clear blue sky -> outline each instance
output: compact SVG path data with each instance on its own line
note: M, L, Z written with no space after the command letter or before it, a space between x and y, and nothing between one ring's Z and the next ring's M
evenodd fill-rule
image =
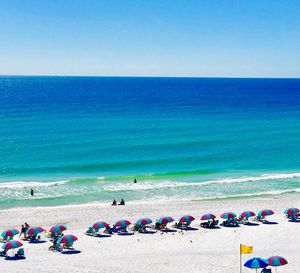
M221 76L254 77L300 77L300 0L294 0L214 0L156 0L85 0L0 0L0 74L53 75L110 75L165 76Z

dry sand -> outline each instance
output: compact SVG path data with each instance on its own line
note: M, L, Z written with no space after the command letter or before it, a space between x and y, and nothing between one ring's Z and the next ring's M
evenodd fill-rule
M64 234L74 234L79 239L74 243L74 247L82 252L70 255L57 252L48 251L51 242L44 236L46 243L34 244L24 242L26 260L10 261L0 257L0 272L31 273L82 272L86 273L111 272L154 272L158 273L163 272L239 272L239 243L255 246L253 255L244 255L244 261L251 256L267 257L271 255L282 255L288 259L289 265L278 268L278 272L300 273L300 223L287 222L282 211L287 207L300 206L300 195L292 195L274 198L269 198L200 202L181 202L129 203L124 206L113 207L108 204L92 204L60 207L42 208L25 208L5 210L0 211L0 223L1 231L7 228L16 228L20 229L20 225L26 221L32 226L41 226L48 230L52 225L60 223L68 225L68 229ZM84 235L84 231L96 221L101 220L113 223L120 219L127 219L134 222L141 217L150 217L153 221L162 216L170 215L176 219L185 214L192 214L196 219L191 225L200 229L195 231L148 234L136 234L132 236L124 236L114 235L109 238L97 238ZM228 228L224 227L214 230L208 230L199 227L199 219L203 213L210 212L219 216L222 212L231 210L239 213L244 210L252 210L256 212L264 208L272 208L276 213L268 219L279 224L261 224L257 226L241 226L237 228ZM255 271L243 267L243 272L255 272Z

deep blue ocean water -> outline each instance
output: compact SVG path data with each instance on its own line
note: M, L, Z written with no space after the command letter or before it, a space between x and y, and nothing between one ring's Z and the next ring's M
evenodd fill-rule
M97 201L109 202L113 199L138 200L194 200L224 198L239 198L300 192L300 79L233 79L211 78L138 78L96 77L6 77L2 76L0 83L0 208L23 206L41 206L70 204ZM29 192L32 187L35 192L35 198L30 197ZM132 183L135 177L139 183Z

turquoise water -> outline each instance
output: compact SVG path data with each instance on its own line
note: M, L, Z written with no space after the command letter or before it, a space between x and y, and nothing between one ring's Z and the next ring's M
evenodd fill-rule
M196 200L222 198L240 198L256 196L296 193L300 192L300 79L225 79L185 78L121 78L99 77L0 77L0 208L27 206L45 206L73 204L97 201L104 202L122 198L127 201L146 200ZM29 197L31 187L35 192L35 198ZM134 178L138 180L137 184L132 183Z

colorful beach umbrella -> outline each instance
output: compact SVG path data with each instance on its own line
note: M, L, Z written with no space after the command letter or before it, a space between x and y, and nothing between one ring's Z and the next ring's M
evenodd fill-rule
M78 240L78 238L76 236L72 235L66 235L62 236L62 237L58 239L57 243L58 245L63 244L72 244L73 242Z
M143 226L148 225L146 224L151 224L152 222L153 221L149 218L143 218L139 219L136 223L136 225Z
M289 262L283 257L279 256L272 256L267 259L268 260L268 264L271 266L276 267L285 265Z
M50 230L51 233L60 233L68 229L67 228L65 225L56 225L50 228Z
M185 215L183 216L179 219L180 224L181 223L190 223L194 220L196 219L192 216L190 215Z
M166 217L162 217L156 222L159 224L167 224L172 222L175 220L171 217L167 216Z
M44 229L40 227L29 227L31 228L27 229L26 234L29 235L35 235L44 231Z
M300 211L298 208L288 208L283 212L287 215L295 215L299 213Z
M118 220L120 221L116 222L115 226L118 227L120 227L125 228L131 224L131 222L127 220Z
M250 211L245 211L241 213L240 217L243 218L248 218L256 215L254 212Z
M253 269L264 268L268 266L268 261L265 259L258 257L253 257L255 258L251 258L247 260L244 264L245 267L251 268Z
M103 228L107 228L109 226L106 222L102 221L97 221L99 222L94 223L92 227L93 229L98 231L99 229Z
M214 219L217 217L213 214L208 213L203 215L202 214L201 220L205 221L203 220L209 220Z
M12 240L6 243L2 246L2 249L7 250L18 248L22 246L23 245L20 241Z
M258 215L261 216L267 216L275 214L274 213L274 211L270 209L265 209L260 211L259 211Z
M221 214L221 218L226 219L233 219L237 217L237 215L233 212L226 212Z
M20 233L19 232L19 231L15 229L9 229L4 231L3 231L1 235L3 238L12 237Z

